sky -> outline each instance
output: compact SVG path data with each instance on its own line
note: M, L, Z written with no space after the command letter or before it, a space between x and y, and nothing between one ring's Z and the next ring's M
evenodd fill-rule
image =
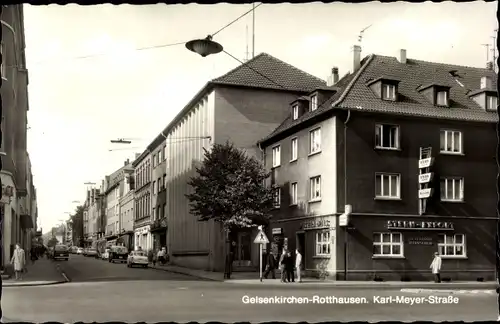
M25 6L26 55L29 74L28 151L30 155L37 192L39 220L37 225L45 232L72 213L78 204L73 201L85 201L86 182L100 183L103 178L121 167L127 158L133 161L134 153L142 151L204 85L209 80L224 74L242 63L223 53L203 58L189 51L182 45L157 47L205 37L214 33L252 8L252 4L240 5L221 4L215 5L109 5L81 6L72 5ZM494 30L498 27L496 16L497 2L443 3L387 3L371 2L364 4L333 3L287 4L264 4L255 9L255 55L265 52L325 80L334 66L338 67L340 76L346 74L352 67L352 46L357 44L360 31L369 26L363 34L362 55L376 54L396 56L400 49L406 49L408 58L479 67L486 66L486 48L482 44L493 43ZM252 15L248 14L213 37L227 52L243 61L252 55ZM118 146L109 142L117 138L132 138L133 144ZM278 84L280 76L270 76ZM147 50L136 49L158 46Z

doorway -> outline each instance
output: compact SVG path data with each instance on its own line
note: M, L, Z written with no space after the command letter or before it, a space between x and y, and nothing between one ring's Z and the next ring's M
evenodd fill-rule
M234 252L233 266L240 267L251 266L252 262L251 261L251 248L252 246L251 231L245 230L241 230L236 233L235 241Z
M296 247L300 252L302 255L302 269L306 270L305 269L306 249L305 236L305 232L301 231L303 232L297 232L296 235Z

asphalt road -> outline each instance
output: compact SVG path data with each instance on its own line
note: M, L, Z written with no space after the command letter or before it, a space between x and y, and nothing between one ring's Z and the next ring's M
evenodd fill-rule
M6 321L56 322L93 322L116 321L135 322L144 321L149 322L172 321L180 322L197 321L201 322L214 321L230 322L247 321L253 322L274 321L298 322L303 321L315 322L336 320L341 321L439 321L489 321L496 320L498 311L496 296L488 294L464 294L460 295L402 292L398 289L390 290L339 288L316 286L302 286L298 283L267 287L263 285L244 285L195 280L186 276L150 269L130 269L123 265L80 257L76 257L63 265L74 281L70 283L51 286L4 288L2 304ZM258 297L298 297L309 298L309 303L273 304L244 303L243 296ZM314 296L358 297L362 304L340 304L314 303ZM381 297L423 297L421 304L381 303ZM456 298L457 304L430 304L430 297Z

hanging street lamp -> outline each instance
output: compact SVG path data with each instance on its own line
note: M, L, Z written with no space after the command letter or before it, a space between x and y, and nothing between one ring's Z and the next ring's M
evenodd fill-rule
M205 39L200 39L194 40L187 42L185 46L189 50L198 54L204 57L208 56L208 55L220 53L223 49L223 46L216 42L212 40L212 36L208 35Z

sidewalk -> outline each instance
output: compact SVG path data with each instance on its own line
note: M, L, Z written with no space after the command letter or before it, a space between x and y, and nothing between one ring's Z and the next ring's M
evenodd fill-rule
M455 289L496 289L498 285L495 281L487 282L464 281L436 283L432 282L421 282L417 281L413 282L389 281L385 282L365 281L337 281L328 279L324 280L313 278L303 278L302 283L292 283L290 284L310 287L319 285L323 286L349 288L365 288L369 289L386 288L425 288L440 289L444 288ZM202 279L222 282L230 284L240 284L274 286L282 286L287 284L281 283L279 279L264 279L260 283L259 272L232 272L230 280L224 279L223 272L212 272L195 269L191 269L173 265L158 265L154 266L150 265L150 268L176 273L183 274Z
M27 266L28 272L23 274L23 280L16 281L14 275L9 279L3 279L2 287L36 286L43 285L48 285L60 283L64 283L69 281L62 272L57 262L52 261L45 258L43 258L36 261L35 264L31 264L31 261L28 261Z

